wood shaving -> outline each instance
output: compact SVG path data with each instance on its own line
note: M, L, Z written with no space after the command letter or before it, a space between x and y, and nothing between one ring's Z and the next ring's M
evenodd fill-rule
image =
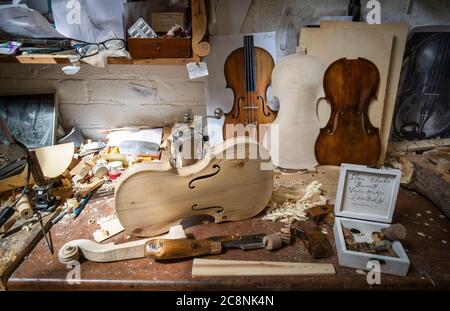
M296 220L303 220L307 219L306 210L315 206L326 204L327 199L323 194L322 184L316 181L314 181L307 186L301 181L292 181L283 185L277 180L275 180L273 194L268 207L267 214L261 219L265 221L279 221L285 224L290 224Z

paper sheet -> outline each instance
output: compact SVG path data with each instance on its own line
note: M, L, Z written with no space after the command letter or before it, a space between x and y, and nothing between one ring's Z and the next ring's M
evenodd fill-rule
M39 12L22 6L18 6L14 7L8 7L0 8L0 33L1 37L6 39L23 37L26 38L64 38L64 36L56 31L50 24Z
M124 130L116 131L109 133L107 137L108 139L108 146L119 146L121 142L126 141L141 141L155 143L160 146L162 139L162 134L163 128L157 128L155 129L143 129L134 131L130 130Z
M108 35L111 31L119 38L124 39L123 13L124 14L123 0L97 0L93 1L85 0L52 0L52 8L56 29L61 33L70 38L87 42L99 42Z

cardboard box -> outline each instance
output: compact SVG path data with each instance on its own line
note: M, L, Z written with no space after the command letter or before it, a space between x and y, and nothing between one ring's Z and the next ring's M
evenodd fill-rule
M167 33L173 26L178 25L184 28L185 26L185 13L181 12L167 12L163 13L151 13L151 20L152 28L155 32L160 33Z
M400 170L384 168L370 168L365 166L348 164L342 164L336 198L334 231L338 261L341 266L365 270L371 270L366 264L372 260L377 260L380 264L381 273L406 276L410 266L410 261L400 241L393 241L392 248L398 257L393 257L348 250L344 238L343 228L356 229L363 233L370 234L390 226L395 208L400 182L401 174Z

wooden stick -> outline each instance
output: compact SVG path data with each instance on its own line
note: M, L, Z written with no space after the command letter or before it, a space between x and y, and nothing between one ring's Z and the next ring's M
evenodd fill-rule
M193 261L192 276L306 276L329 275L335 275L335 270L333 264L311 263L274 262L258 261L244 261L222 260L200 259L197 258Z

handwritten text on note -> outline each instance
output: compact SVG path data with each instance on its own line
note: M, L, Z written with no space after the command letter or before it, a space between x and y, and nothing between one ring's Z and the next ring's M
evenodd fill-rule
M343 199L344 209L349 210L356 210L359 212L364 212L374 214L384 214L389 207L394 186L395 176L356 171L349 170L347 174L346 186L345 186Z

